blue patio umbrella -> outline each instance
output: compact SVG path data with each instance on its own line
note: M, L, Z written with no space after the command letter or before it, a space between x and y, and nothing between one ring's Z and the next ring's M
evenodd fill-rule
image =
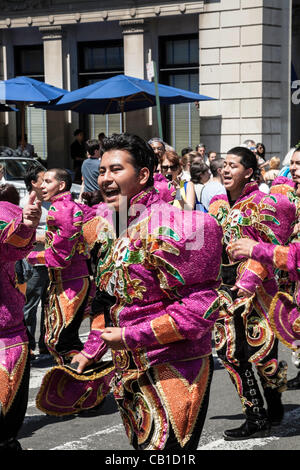
M48 103L54 102L65 94L68 93L67 90L61 89L37 80L31 78L29 77L21 76L14 78L0 81L0 102L11 103L15 103L20 108L21 112L22 142L22 146L24 146L25 120L25 105Z
M122 127L124 130L124 112L136 110L151 107L156 105L156 98L155 83L124 75L118 75L111 78L97 82L82 88L73 91L63 96L55 105L37 106L45 109L62 110L69 110L81 113L94 114L109 114L122 113ZM214 98L184 90L161 84L158 84L159 99L161 104L174 104L196 102L206 100L213 100Z

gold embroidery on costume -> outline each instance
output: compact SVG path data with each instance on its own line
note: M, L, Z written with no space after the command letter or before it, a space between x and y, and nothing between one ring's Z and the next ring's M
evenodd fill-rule
M6 415L10 408L18 391L20 385L22 380L25 367L27 359L28 349L28 345L23 343L18 346L19 350L19 358L16 362L12 371L9 371L8 368L1 364L0 365L0 402L2 406L2 411L3 415Z

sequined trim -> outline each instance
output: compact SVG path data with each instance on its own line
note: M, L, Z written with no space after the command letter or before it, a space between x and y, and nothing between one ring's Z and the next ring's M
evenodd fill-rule
M276 306L278 301L279 297L283 295L292 303L294 299L290 295L286 293L278 292L273 299L271 303L269 314L269 319L271 326L272 329L275 333L278 339L286 346L290 349L297 351L295 350L299 349L295 346L294 348L292 344L291 344L294 339L292 337L290 342L285 339L279 332L274 318ZM284 332L286 333L287 337L291 337L290 332L286 330L286 329L284 325L281 320L281 313L284 307L284 304L282 304L279 309L279 313L276 314L280 320L280 324Z

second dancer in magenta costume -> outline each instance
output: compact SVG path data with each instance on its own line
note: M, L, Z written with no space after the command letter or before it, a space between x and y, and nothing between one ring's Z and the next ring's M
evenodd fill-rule
M31 264L42 263L48 267L50 282L47 309L45 317L46 323L46 336L45 341L49 350L60 365L70 362L74 356L81 350L89 358L96 358L102 355L106 349L104 344L102 349L98 347L99 330L103 325L101 316L93 318L90 335L83 347L79 337L79 328L84 318L90 311L90 306L95 290L95 285L91 279L87 262L90 256L87 244L83 235L83 225L85 220L84 207L74 202L70 190L72 182L70 176L67 171L60 169L51 169L46 172L42 186L44 200L52 202L47 217L46 250L39 252L33 252L28 256L28 260Z
M262 240L268 243L281 244L286 242L292 232L292 226L295 221L295 206L282 194L267 196L259 190L254 178L257 170L256 156L246 148L236 147L228 152L224 165L223 173L224 185L228 194L214 197L211 202L209 211L217 220L223 229L223 241L224 247L222 269L223 286L220 290L220 316L216 324L215 333L216 349L235 386L240 398L247 419L240 427L224 431L224 439L229 440L239 440L268 435L271 422L274 426L280 422L283 416L283 409L280 392L286 380L284 370L278 363L278 341L270 326L268 312L273 297L278 289L273 271L267 269L261 264L250 259L236 262L230 258L228 250L232 242L246 236L255 240ZM252 363L256 367L263 389L268 408L266 413L263 397L253 372Z
M247 238L239 240L232 245L231 250L232 257L237 258L241 258L248 257L263 263L267 266L274 268L276 272L282 273L286 276L280 276L280 287L278 292L272 302L270 310L270 319L273 329L280 340L293 351L296 358L300 356L299 348L300 330L300 316L299 312L300 302L300 248L299 237L300 233L299 229L300 191L300 152L297 148L291 157L290 168L292 179L280 177L275 180L271 188L271 192L275 194L279 193L284 194L295 204L297 212L297 223L294 229L294 233L288 242L289 246L271 245L262 242L258 243L255 241ZM287 390L300 389L300 371L295 378L290 379L287 383ZM281 281L283 277L284 282Z

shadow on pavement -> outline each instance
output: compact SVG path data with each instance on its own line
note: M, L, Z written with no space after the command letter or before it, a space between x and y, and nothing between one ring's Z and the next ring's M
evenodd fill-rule
M75 418L77 416L72 416L60 417L45 415L40 415L36 416L27 416L24 421L23 425L18 435L18 439L20 439L33 436L37 430L46 426L56 423L64 421L68 421Z
M46 426L65 421L69 421L76 418L88 418L99 417L104 415L115 414L118 410L117 405L114 399L112 393L103 400L101 404L94 408L90 410L83 411L73 415L65 416L52 416L44 414L31 416L26 416L22 427L19 433L18 438L22 439L23 438L30 437L38 430Z
M232 420L243 420L245 417L245 415L241 413L242 414L234 415L225 415L213 416L209 417L209 420L221 420L225 419Z

